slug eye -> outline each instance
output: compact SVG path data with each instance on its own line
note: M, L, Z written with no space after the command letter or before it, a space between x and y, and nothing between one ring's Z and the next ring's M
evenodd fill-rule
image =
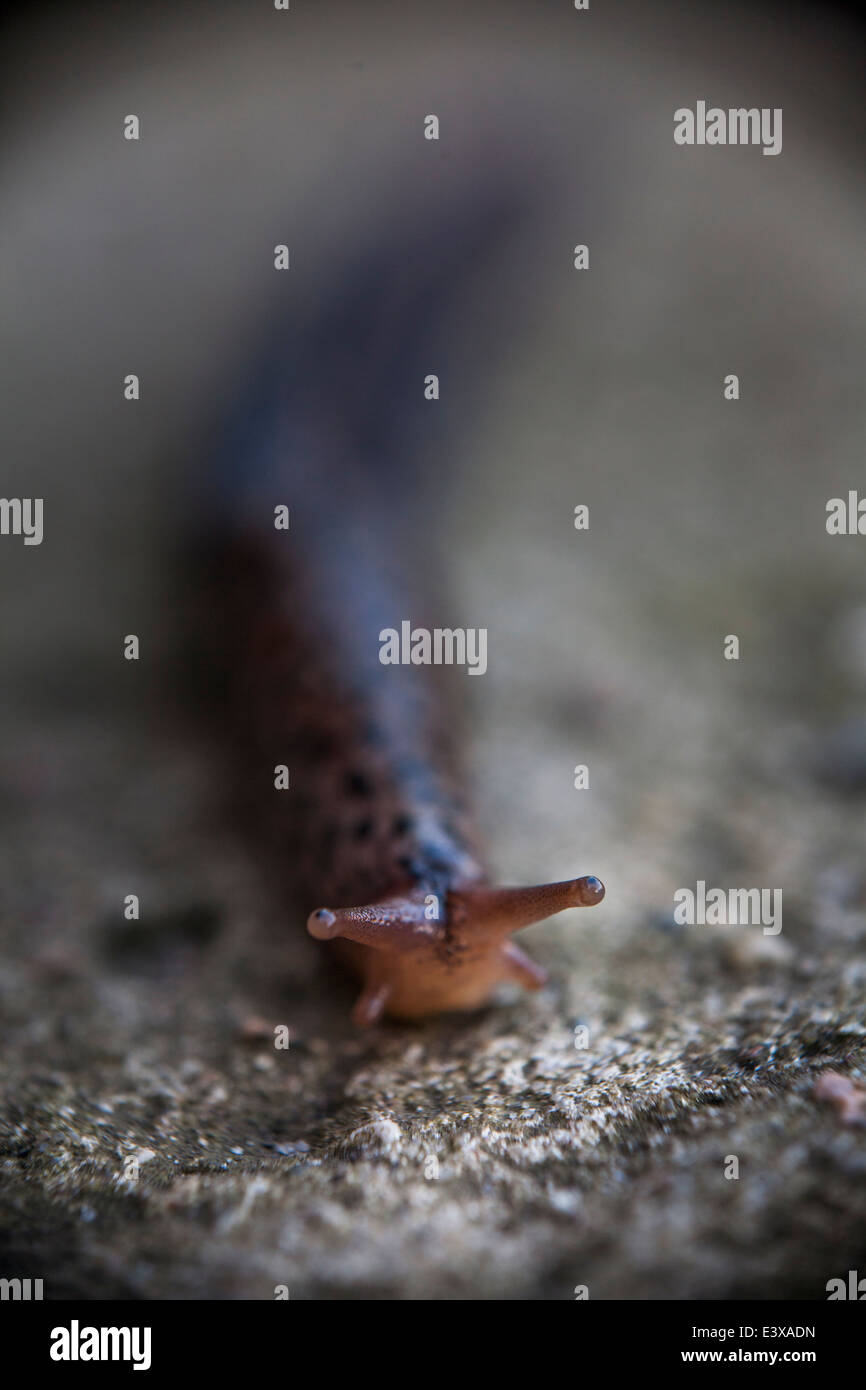
M337 921L336 915L328 909L322 908L311 913L307 922L308 932L318 939L323 940L331 938L335 933Z
M594 876L585 876L581 881L586 899L595 899L599 902L605 895L605 888L601 880Z

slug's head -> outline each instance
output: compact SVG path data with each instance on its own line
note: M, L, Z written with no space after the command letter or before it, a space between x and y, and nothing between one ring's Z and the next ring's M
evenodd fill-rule
M364 988L352 1014L356 1022L370 1026L386 1012L398 1017L413 1018L449 1010L474 1008L484 1003L503 978L515 979L528 989L539 989L546 981L546 973L508 939L511 933L567 908L597 905L606 892L599 878L589 877L526 888L495 888L485 884L473 884L449 890L443 903L435 893L416 888L365 907L315 910L306 923L310 934L320 940L338 939L352 944L355 962L364 977Z

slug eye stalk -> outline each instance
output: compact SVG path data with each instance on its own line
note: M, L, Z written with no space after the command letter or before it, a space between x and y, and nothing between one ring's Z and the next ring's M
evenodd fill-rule
M595 876L585 876L577 879L529 887L504 887L474 886L454 892L455 913L464 929L471 935L497 938L521 929L569 908L595 906L605 897L605 887Z

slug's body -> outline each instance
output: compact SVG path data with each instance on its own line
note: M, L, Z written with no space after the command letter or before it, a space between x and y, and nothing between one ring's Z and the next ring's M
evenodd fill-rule
M241 773L262 811L260 837L269 840L313 937L334 942L363 980L354 1020L370 1025L384 1013L407 1018L482 1005L505 977L538 989L545 974L509 940L510 932L567 907L597 903L605 890L594 877L529 889L492 889L476 854L456 768L454 717L468 675L462 668L380 664L380 633L408 619L415 625L441 626L441 606L429 621L434 592L420 511L422 491L415 455L436 405L423 401L423 379L435 350L434 329L443 303L453 303L503 211L503 198L463 192L444 229L428 216L352 271L293 353L273 344L225 433L211 498L210 535L216 539L212 611L218 613L224 680L240 733ZM275 528L275 508L290 508L290 529ZM289 789L274 787L274 768L288 767Z

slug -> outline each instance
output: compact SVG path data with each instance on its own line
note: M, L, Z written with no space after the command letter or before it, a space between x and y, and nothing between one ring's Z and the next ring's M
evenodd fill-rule
M406 190L393 229L350 266L304 327L272 335L221 431L203 502L211 643L221 656L210 677L234 712L240 776L257 814L257 839L270 850L295 901L302 902L309 933L339 952L360 977L361 991L351 1017L366 1027L387 1015L401 1019L479 1008L505 978L534 991L545 983L546 973L509 938L515 931L569 907L597 905L606 890L593 875L531 887L494 887L483 868L461 786L455 718L468 673L455 667L381 664L381 633L442 611L424 542L428 485L440 477L428 459L432 412L448 413L422 395L425 376L460 336L442 326L476 283L493 249L522 217L522 202L504 178L457 180L450 173L444 195L435 202ZM274 769L288 768L288 789L275 788ZM274 524L280 507L288 508L288 529Z

